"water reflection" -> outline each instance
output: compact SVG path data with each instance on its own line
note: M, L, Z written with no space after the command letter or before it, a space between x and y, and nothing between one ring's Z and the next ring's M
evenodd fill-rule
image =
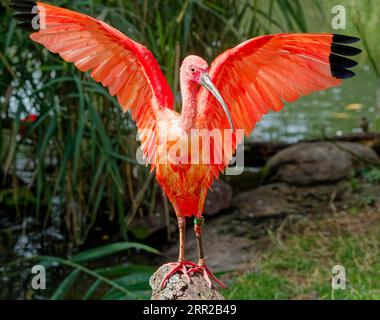
M286 104L282 111L275 113L273 112L265 116L253 132L252 139L257 141L270 140L292 142L296 142L303 139L322 137L324 131L328 136L362 132L361 123L363 117L369 120L369 129L376 131L380 130L380 106L376 106L377 96L377 80L370 68L365 64L361 69L357 69L357 76L352 79L343 82L342 86L337 88L333 88L304 97L292 104Z

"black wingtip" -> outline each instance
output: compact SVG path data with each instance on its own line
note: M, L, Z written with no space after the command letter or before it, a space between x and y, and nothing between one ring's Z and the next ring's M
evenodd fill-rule
M334 77L338 79L348 79L354 77L356 74L352 71L344 68L336 67L331 67L331 72Z
M350 68L354 67L358 64L356 61L349 59L345 57L334 54L330 54L329 58L330 64L336 66L346 68Z
M330 66L331 73L333 77L340 79L347 79L351 78L355 76L354 72L347 69L354 67L359 63L351 59L347 58L347 56L355 56L361 53L362 51L361 49L349 46L344 44L349 44L358 42L360 39L356 37L341 35L333 34L332 41L330 49L331 50L329 58Z
M32 0L12 0L10 6L12 8L18 11L23 12L31 12L33 8L33 7L37 5L37 2Z
M344 56L355 56L361 53L362 51L361 49L353 47L340 44L336 43L332 43L331 48L331 52L337 54Z
M13 19L14 18L19 21L24 23L28 23L32 21L37 15L38 14L28 13L18 13L14 15L13 14Z
M32 26L30 23L19 23L21 24L16 24L18 25L16 26L22 30L29 32L36 32L36 31Z
M359 40L360 42L360 38L351 36L341 35L337 34L333 34L333 37L332 42L337 43L349 44L358 42Z
M37 6L37 2L32 0L12 0L10 6L17 13L13 17L21 23L16 26L23 30L30 32L36 32L39 30L39 26L38 19L35 18L39 16L35 7Z

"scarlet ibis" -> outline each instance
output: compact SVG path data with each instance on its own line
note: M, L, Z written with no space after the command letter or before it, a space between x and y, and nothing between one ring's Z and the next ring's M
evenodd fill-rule
M19 27L32 33L29 37L52 52L57 53L65 60L73 63L80 71L89 72L93 79L108 88L111 95L116 96L123 111L130 110L142 139L142 149L145 157L155 171L157 180L173 205L177 217L179 232L179 257L177 262L169 263L170 269L162 282L162 288L173 273L182 273L189 279L190 273L201 272L211 287L211 279L224 286L208 269L205 262L202 243L203 209L206 195L214 179L225 170L239 142L237 131L242 130L248 136L258 121L271 110L279 111L286 102L291 102L308 93L340 85L342 80L354 76L354 72L347 70L358 63L344 56L354 56L360 53L360 49L346 45L359 41L356 37L332 34L278 34L261 36L246 41L218 56L210 66L200 57L192 55L185 58L180 69L180 82L182 98L182 113L177 113L173 108L173 94L157 62L149 50L109 25L84 14L30 0L12 0L12 7L19 12L14 17L20 21ZM209 162L199 163L186 162L184 158L176 159L177 153L168 155L167 161L160 161L168 151L170 145L192 142L190 135L195 129L211 131L215 129L232 131L231 149L224 146L225 138L211 136L210 145L219 147L223 154L222 161L216 161L217 156L212 156ZM195 216L194 229L198 245L199 260L197 264L185 259L185 218ZM159 136L172 135L177 137L171 144L163 143ZM204 151L202 143L196 150Z

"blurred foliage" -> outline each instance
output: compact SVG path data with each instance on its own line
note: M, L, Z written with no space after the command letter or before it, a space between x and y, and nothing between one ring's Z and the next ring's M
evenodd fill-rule
M365 170L362 173L364 180L372 184L379 184L380 182L380 168L378 167L372 167Z

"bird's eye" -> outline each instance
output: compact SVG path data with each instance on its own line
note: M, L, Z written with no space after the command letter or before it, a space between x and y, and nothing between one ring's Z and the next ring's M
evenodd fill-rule
M193 74L195 71L196 71L194 67L191 67L190 70Z

